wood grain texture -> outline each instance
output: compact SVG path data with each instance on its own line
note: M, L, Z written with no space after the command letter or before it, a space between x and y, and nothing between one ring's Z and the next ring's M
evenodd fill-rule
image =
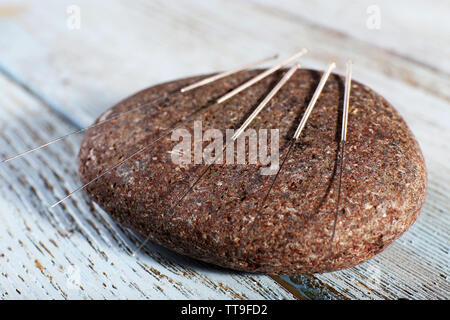
M337 33L350 36L356 40L371 44L375 47L380 47L406 59L433 69L437 72L450 73L450 49L448 35L450 24L448 17L450 10L450 2L443 0L422 1L418 0L409 1L403 0L392 1L388 0L364 0L354 1L350 0L332 1L323 0L309 1L301 1L281 0L275 1L253 0L262 7L272 11L278 15L290 15L295 19L313 24L319 28L330 29ZM380 22L376 27L374 22Z
M449 212L450 148L446 142L450 140L450 80L448 62L449 47L442 15L448 16L449 9L446 1L435 1L428 12L420 3L378 1L382 13L381 30L368 30L365 26L365 1L353 6L327 2L263 1L49 1L42 5L29 1L0 1L0 70L22 88L18 87L3 79L0 97L2 114L0 139L2 155L11 154L75 129L69 123L79 127L88 125L106 108L139 89L170 79L230 68L278 52L286 56L301 47L309 47L310 53L300 60L304 66L322 68L332 59L338 63L338 71L343 72L344 62L350 57L354 62L354 77L382 94L398 109L416 136L423 150L429 173L429 190L421 216L411 229L383 253L358 267L324 275L284 277L302 297L333 299L358 298L368 299L401 298L449 298ZM3 296L50 297L84 297L88 298L223 297L293 298L268 277L255 277L217 270L150 245L138 259L129 257L129 250L139 242L135 235L117 226L81 193L72 202L52 213L47 213L46 206L78 185L75 161L79 138L74 138L1 168L0 173L6 182L0 186L2 196L0 258L1 272L8 275L0 277L0 289ZM80 267L83 289L68 291L65 286L70 264ZM71 3L81 8L81 30L68 30L66 8ZM426 18L420 25L415 22L423 11ZM50 109L65 117L68 122L61 122ZM329 17L341 17L338 22Z

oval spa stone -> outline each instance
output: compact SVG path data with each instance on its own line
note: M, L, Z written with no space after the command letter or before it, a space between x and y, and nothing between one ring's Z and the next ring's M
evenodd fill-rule
M425 164L418 143L400 115L385 99L361 83L352 82L340 208L334 236L332 240L336 209L339 168L339 145L344 86L344 78L334 74L330 76L299 140L292 148L262 208L261 204L276 175L261 175L262 164L259 158L257 164L213 164L190 192L189 187L207 168L206 164L176 164L172 159L172 149L182 140L172 139L171 128L178 126L192 133L194 120L201 119L202 133L211 128L219 129L225 136L225 129L237 129L286 71L284 68L222 104L213 104L216 99L257 74L262 70L245 71L186 93L172 93L202 77L183 79L151 87L124 100L105 112L96 122L113 119L88 130L82 143L79 155L79 170L84 184L142 148L147 148L86 187L88 194L118 222L157 243L181 254L224 267L256 273L289 274L326 272L355 266L373 257L406 231L415 221L425 200L427 181ZM291 138L320 79L321 72L302 69L297 71L248 128L258 129L279 129L279 162L283 162ZM144 105L158 98L152 105Z

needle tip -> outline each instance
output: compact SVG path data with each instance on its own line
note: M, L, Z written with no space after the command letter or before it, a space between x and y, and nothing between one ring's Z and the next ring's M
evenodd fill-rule
M61 203L61 202L67 198L67 197L49 206L48 209L51 209L55 207Z
M0 163L5 163L10 162L10 161L15 159L19 157L21 155L15 155L17 156L10 157L2 160Z

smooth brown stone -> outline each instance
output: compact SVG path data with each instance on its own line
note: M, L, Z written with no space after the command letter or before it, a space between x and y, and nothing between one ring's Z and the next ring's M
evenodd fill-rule
M373 257L406 231L416 220L425 199L427 180L424 160L418 144L402 118L384 98L354 80L352 85L342 189L341 208L330 256L330 243L336 209L338 178L337 165L344 84L343 77L331 75L298 142L293 148L260 214L258 209L274 177L260 175L259 165L213 165L194 190L174 209L170 209L207 166L200 165L180 167L172 162L170 151L177 143L168 135L140 154L86 187L90 196L117 221L159 244L185 255L225 267L252 272L275 274L315 273L342 269L357 265ZM279 71L221 105L213 105L213 101L259 72L255 70L236 75L184 94L177 94L151 107L145 107L88 130L82 143L79 158L79 170L84 184L166 132L182 118L198 110L197 119L203 118L203 132L209 128L225 129L238 127L282 76L286 70ZM301 69L297 72L251 124L249 128L280 128L280 164L284 157L290 140L320 79L321 72ZM195 77L162 84L139 92L106 111L97 122L178 89L201 78ZM193 120L182 126L192 132ZM250 228L250 222L256 218L254 227Z

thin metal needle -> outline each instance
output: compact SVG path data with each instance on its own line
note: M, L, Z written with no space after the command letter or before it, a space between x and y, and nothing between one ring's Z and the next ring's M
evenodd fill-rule
M306 110L296 131L289 144L288 149L284 158L271 184L262 201L257 214L245 236L239 247L238 253L237 257L240 258L243 246L251 233L256 222L260 215L265 203L266 202L273 187L291 151L294 144L299 138L301 133L304 128L307 121L318 99L331 72L337 65L333 62L329 64L326 72L322 76L322 77Z
M92 128L96 127L113 120L118 118L124 115L138 110L153 104L160 100L166 99L176 94L183 93L216 81L222 78L246 69L248 68L277 58L278 54L265 58L245 65L230 71L226 71L218 74L196 82L183 88L178 91L173 92L154 99L147 103L117 114L109 118L94 124L69 133L62 136L56 138L36 147L32 148L28 150L17 154L1 161L0 163L5 163L10 161L21 157L25 155L43 148L62 140L72 135L80 133Z
M236 88L230 92L226 94L217 100L217 103L221 103L229 99L235 95L249 87L271 74L278 70L292 61L301 56L307 53L307 49L303 47L303 49L293 55L261 73L257 76L248 81L242 85Z
M175 92L168 95L164 95L160 97L156 98L150 102L131 109L127 111L117 114L111 117L99 122L94 124L69 133L49 141L43 144L28 150L15 155L1 161L0 163L5 163L20 157L48 146L64 139L72 135L83 132L91 128L93 128L118 118L124 115L135 111L142 108L150 105L157 102L157 101L162 100L177 93L179 93Z
M346 76L344 96L344 101L342 118L341 137L340 143L339 147L341 152L340 159L340 167L338 187L338 192L336 208L332 234L330 241L330 245L329 256L327 264L327 270L329 270L331 257L332 253L332 246L336 231L337 222L339 214L340 203L341 197L341 193L342 177L344 169L345 151L345 147L347 131L348 115L349 104L351 84L352 68L352 62L349 60L346 65Z
M180 91L182 92L186 92L201 86L211 83L215 81L233 74L247 69L256 65L258 65L271 60L278 58L278 54L275 54L275 55L253 62L247 64L232 70L219 73L215 75L206 78L193 84L187 86L182 88Z
M185 123L192 119L192 115L184 120L181 121L179 125L169 130L154 140L150 142L139 150L129 156L123 160L117 163L98 176L93 179L80 187L71 192L66 196L50 206L49 208L52 208L56 206L73 195L75 193L83 189L90 184L106 174L107 173L113 170L125 162L131 159L145 150L146 150L152 145L178 128L179 128ZM221 104L217 102L216 104L211 105L206 108L202 110L202 112L210 108L214 105Z
M194 188L205 175L219 157L223 156L223 153L229 145L235 141L245 130L267 104L285 84L292 76L296 70L300 68L300 64L296 63L294 66L289 69L283 77L258 106L235 133L228 143L225 146L222 150L213 160L194 182L168 211L168 215L171 215L175 209ZM148 242L149 238L148 236L143 243L133 252L133 256Z
M285 84L291 77L295 72L295 71L302 66L297 62L294 66L289 69L283 77L270 92L258 106L252 113L235 133L232 138L233 141L237 139L245 130L248 126L256 117L267 104L273 97Z
M326 82L331 72L336 66L335 62L333 62L329 64L329 65L326 72L323 75L316 89L310 102L300 123L295 133L293 139L298 140L302 131L315 104L318 98L321 93Z
M346 76L345 89L344 98L343 115L342 122L341 137L341 141L346 141L347 129L348 117L349 103L351 86L352 68L352 61L348 59L346 66Z

